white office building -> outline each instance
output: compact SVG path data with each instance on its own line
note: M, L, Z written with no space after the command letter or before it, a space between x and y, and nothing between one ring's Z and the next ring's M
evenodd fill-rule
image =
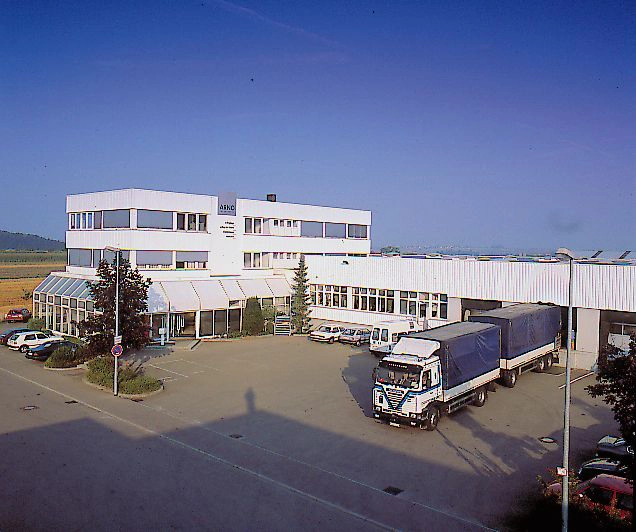
M106 248L120 248L124 257L145 276L154 280L149 292L149 321L153 337L157 337L161 328L171 337L197 337L218 336L241 328L242 310L248 297L257 297L264 306L269 304L288 312L290 303L290 275L300 256L333 255L341 257L366 256L370 251L371 212L367 211L305 205L278 202L272 194L267 201L239 199L232 192L217 196L129 189L67 196L68 225L66 237L68 264L65 271L52 274L34 290L34 315L45 319L48 327L64 333L76 334L75 324L94 310L85 282L96 279L96 269L101 259L113 260L114 253Z

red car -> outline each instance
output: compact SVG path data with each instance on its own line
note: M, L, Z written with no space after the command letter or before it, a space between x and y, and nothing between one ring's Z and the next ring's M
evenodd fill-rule
M31 312L25 308L20 309L12 309L7 313L5 317L5 321L10 322L27 322L31 317Z
M593 508L600 508L608 512L613 511L617 511L621 519L633 519L633 487L626 479L611 475L601 474L589 480L581 483L577 489L575 495L582 498L586 506ZM556 483L551 485L547 489L548 493L561 494L561 483Z

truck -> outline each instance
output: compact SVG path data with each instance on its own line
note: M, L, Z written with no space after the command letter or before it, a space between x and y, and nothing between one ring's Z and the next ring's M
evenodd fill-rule
M381 321L375 324L372 331L369 348L372 353L378 358L390 353L401 337L413 332L421 331L427 327L413 318L411 319L401 319Z
M400 339L390 354L380 360L373 374L373 413L377 421L387 421L394 426L409 425L432 431L436 428L440 418L468 405L483 407L498 378L504 377L504 383L510 383L510 374L515 373L514 381L523 368L545 369L548 356L553 360L558 350L558 336L560 329L560 312L559 307L515 305L516 309L512 306L475 316L485 321L469 320L409 334Z
M501 355L500 360L501 380L504 385L510 388L515 386L518 376L527 371L543 372L559 361L559 349L561 342L561 312L559 307L551 305L537 304L516 304L470 316L468 321L498 325L501 330Z

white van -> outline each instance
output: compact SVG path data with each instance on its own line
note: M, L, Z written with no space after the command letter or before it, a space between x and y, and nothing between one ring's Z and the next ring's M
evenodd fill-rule
M393 347L395 346L401 337L411 332L416 332L424 330L426 326L414 319L399 319L379 322L374 325L370 341L370 349L376 356L381 357L392 352Z

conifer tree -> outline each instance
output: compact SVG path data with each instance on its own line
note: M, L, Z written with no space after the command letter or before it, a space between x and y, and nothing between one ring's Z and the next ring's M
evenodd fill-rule
M292 288L291 311L292 328L298 333L306 332L309 328L310 320L310 311L309 307L310 303L309 285L307 269L304 255L301 255L298 266L295 270Z

